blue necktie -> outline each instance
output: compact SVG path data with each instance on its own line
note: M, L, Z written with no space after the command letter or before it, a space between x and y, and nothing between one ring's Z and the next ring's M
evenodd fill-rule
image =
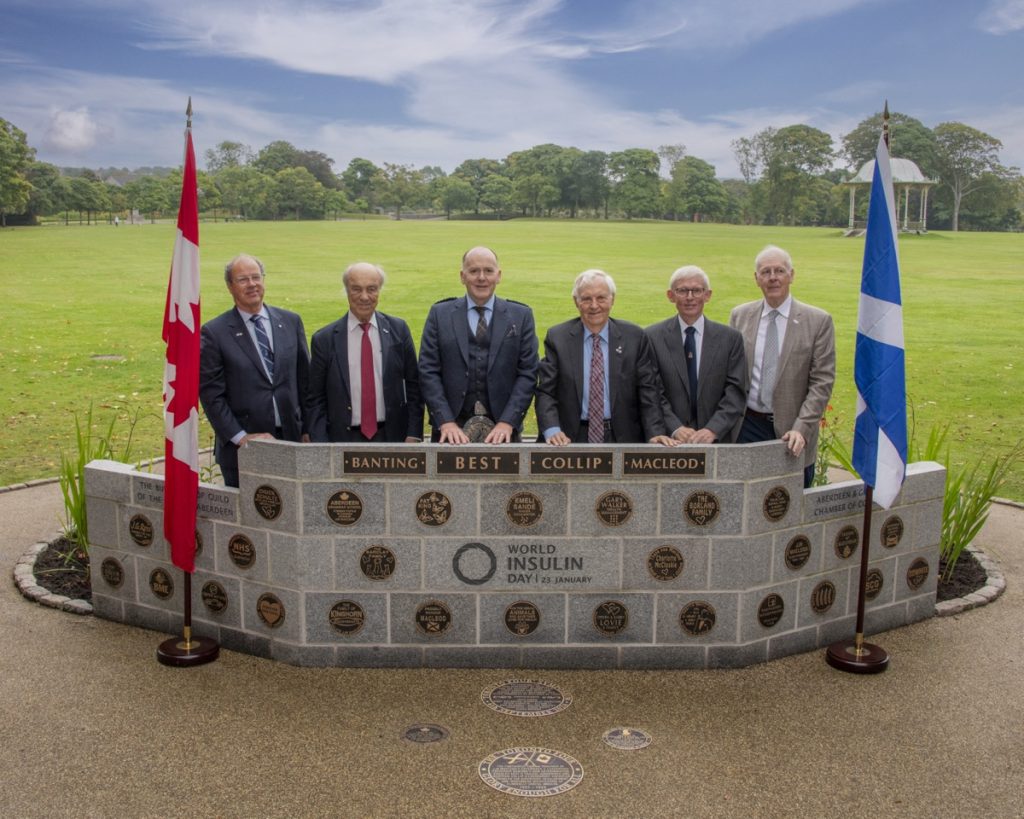
M686 361L689 386L690 411L691 417L690 422L693 428L697 429L697 393L698 385L695 337L695 329L692 325L685 328L684 350Z
M266 368L269 377L272 382L274 375L274 354L270 344L269 338L263 327L260 315L255 315L250 320L254 327L258 348Z

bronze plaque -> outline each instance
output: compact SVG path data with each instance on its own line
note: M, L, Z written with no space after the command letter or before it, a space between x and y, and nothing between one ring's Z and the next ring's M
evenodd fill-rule
M533 633L539 626L541 617L539 609L531 602L522 600L514 603L507 607L504 614L504 622L510 633L517 637L524 637Z
M602 739L608 746L621 750L637 750L648 747L652 742L651 735L639 729L622 727L608 730L603 734Z
M526 797L544 797L564 793L579 784L584 774L582 766L576 759L560 751L537 747L515 747L496 752L479 763L478 772L482 780L489 786L503 793Z
M484 689L481 696L482 703L496 712L514 716L528 717L549 716L570 707L573 698L554 685L538 680L512 679Z
M391 451L377 452L351 452L345 451L343 455L343 468L345 473L358 474L391 475L399 474L414 475L426 475L426 452Z
M604 493L599 496L595 504L595 513L604 526L615 527L625 524L631 517L633 510L633 502L629 495L621 491L613 490Z
M522 527L532 526L541 520L543 515L543 503L539 496L529 491L520 491L511 496L506 505L506 517L514 525Z
M706 471L706 452L688 452L684 454L656 451L652 452L623 452L623 475L675 475L704 476Z
M267 485L261 485L255 490L253 498L253 503L256 510L262 517L268 520L274 520L280 515L283 508L283 502L281 497L277 490L273 486Z
M220 583L213 581L209 581L202 586L201 593L201 598L204 604L209 611L216 614L224 611L227 607L228 603L228 599L226 591Z
M701 636L711 631L716 623L716 613L714 607L706 601L694 601L689 603L680 611L679 620L680 626L684 632L692 636Z
M364 575L369 579L375 581L384 581L391 577L396 567L396 558L393 552L383 545L373 545L364 550L360 557L360 567Z
M137 514L130 519L128 527L131 539L138 545L144 547L148 547L152 545L154 533L151 521L145 515Z
M330 624L336 631L345 636L351 636L357 633L363 628L365 621L365 613L363 608L356 602L349 600L341 600L332 606L329 612L328 617Z
M157 568L152 571L149 577L149 586L153 594L157 597L165 600L173 596L174 587L173 580L167 571L161 568Z
M278 628L284 623L285 617L285 609L283 604L279 598L275 595L270 593L264 593L257 600L256 607L259 618L270 628Z
M676 579L682 574L684 567L684 559L681 553L671 545L663 545L652 550L649 554L647 560L648 573L657 581L668 581Z
M423 524L436 527L444 525L451 518L452 506L450 499L443 493L432 491L420 495L416 502L415 509L416 518Z
M684 515L689 522L698 526L706 526L712 523L718 516L720 509L720 503L718 497L710 492L701 490L692 493L684 500L683 507Z
M812 546L810 541L806 536L801 534L792 538L786 546L784 556L786 565L789 569L794 570L801 568L808 562L812 551Z
M114 558L108 557L101 562L101 576L106 583L113 588L118 588L124 583L124 570L122 564Z
M519 451L483 452L467 452L460 448L457 452L448 450L437 452L436 459L437 474L519 474Z
M820 614L826 612L834 603L836 595L836 588L832 582L825 580L818 583L811 592L811 607L814 612Z
M444 740L448 738L450 734L449 730L441 725L426 723L422 724L414 724L403 731L402 738L407 741L416 744L428 744Z
M841 528L835 537L834 546L835 552L837 556L843 559L848 559L857 549L859 541L859 534L855 526L849 525Z
M627 628L629 621L628 608L619 601L612 600L603 602L594 609L593 616L593 624L597 631L604 636L611 637L619 634Z
M786 488L782 486L775 486L765 495L762 506L764 517L771 522L778 522L787 514L790 503L790 495Z
M865 581L865 598L868 600L874 600L880 593L884 584L884 577L882 573L879 569L870 569L867 574Z
M916 590L924 584L929 574L930 568L928 562L922 558L916 558L910 565L906 574L906 580L907 584L912 590Z
M339 490L329 497L326 504L326 513L330 520L336 524L343 526L351 525L357 522L361 516L363 509L362 499L355 493L349 490Z
M228 547L229 555L233 563L240 568L246 569L249 568L254 564L256 556L255 546L249 538L242 534L236 534L229 540Z
M452 617L450 609L442 602L436 600L432 600L420 605L415 612L415 621L417 629L422 633L430 637L440 636L450 628L452 623Z
M881 546L888 548L893 548L899 544L904 533L904 525L902 519L897 515L893 515L886 519L881 528Z
M762 600L759 606L757 615L759 623L766 628L770 628L776 625L782 617L784 612L784 600L778 593L771 593Z
M561 475L612 475L613 457L611 452L589 452L578 454L567 454L563 452L553 452L550 446L547 450L540 452L531 452L530 470L532 474Z

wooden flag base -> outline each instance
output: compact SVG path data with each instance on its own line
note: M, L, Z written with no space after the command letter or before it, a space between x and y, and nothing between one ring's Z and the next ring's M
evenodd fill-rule
M158 661L162 664L177 667L190 667L208 663L216 659L219 655L219 644L212 639L201 637L194 637L187 639L176 637L165 640L159 645L156 653Z
M874 674L886 671L889 664L889 654L879 646L862 641L858 647L855 641L837 641L829 646L826 652L826 661L831 667L851 673L862 674Z

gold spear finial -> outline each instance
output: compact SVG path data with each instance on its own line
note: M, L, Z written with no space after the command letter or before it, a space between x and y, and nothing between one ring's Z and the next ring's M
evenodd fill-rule
M889 121L890 116L887 99L884 104L883 117L883 136L887 149L890 147Z
M187 123L187 127L191 129L192 121L191 123L192 113L192 103L191 96L189 96L188 103L186 111Z

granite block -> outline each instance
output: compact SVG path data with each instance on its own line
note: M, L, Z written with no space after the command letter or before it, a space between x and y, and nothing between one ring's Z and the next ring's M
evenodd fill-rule
M799 594L797 608L797 628L803 628L818 625L846 614L852 610L848 608L851 568L833 571L799 580ZM812 606L812 596L815 605L822 610L816 612ZM831 592L824 584L832 584Z
M387 532L387 485L380 481L362 481L357 479L351 481L303 483L301 492L303 509L302 534L328 534L343 537L380 536Z
M216 554L214 528L212 521L197 517L196 526L196 541L195 564L196 571L203 570L209 572L215 571L216 563Z
M654 638L654 593L611 593L601 594L573 594L568 597L568 624L567 638L569 643L651 643Z
M423 666L423 647L358 646L336 646L336 662L339 667L400 668L417 668Z
M746 534L753 534L776 531L783 528L798 525L802 522L803 510L803 478L802 473L751 482L747 486Z
M99 459L89 462L84 469L85 489L86 496L104 499L120 503L131 503L131 477L133 473L132 465L115 461Z
M927 594L912 598L907 601L907 608L906 623L909 624L935 616L936 604L935 599L931 594Z
M302 519L302 499L300 490L304 484L265 475L251 475L241 474L239 479L238 508L238 518L241 525L283 532L297 532Z
M804 491L803 497L804 501L803 518L805 522L812 523L857 515L863 518L864 500L864 484L859 480L851 480L808 489Z
M244 631L227 628L220 628L220 644L222 649L234 651L266 659L271 659L271 646L272 642L270 638Z
M192 609L194 618L222 627L237 629L241 628L241 605L242 601L241 582L236 578L219 575L197 570L193 577L192 588Z
M309 591L332 589L335 575L334 560L334 543L331 537L298 537L270 532L269 539L269 582L274 585Z
M410 591L423 588L423 564L421 540L417 538L369 537L353 538L335 538L335 565L334 590Z
M334 592L306 592L305 597L305 643L334 644L375 643L384 644L388 642L388 603L386 594L342 594Z
M771 637L768 642L768 660L778 659L783 657L815 650L818 646L818 630L815 626Z
M270 657L274 660L296 666L307 667L333 667L336 663L336 649L332 646L315 646L297 645L277 640L271 640Z
M137 604L125 601L124 606L124 622L131 625L167 634L176 633L172 623L174 619L169 611L144 605Z
M515 538L543 536L564 536L568 534L568 483L555 484L534 482L530 483L483 483L479 484L480 498L480 532L485 535L510 537Z
M708 657L707 662L708 668L741 668L768 661L768 638L756 642L744 645L714 645L708 646Z
M718 445L712 448L718 450L717 471L712 477L716 480L746 480L753 476L773 476L782 477L797 476L802 490L802 477L803 469L800 461L789 455L785 444L777 440L740 445Z
M516 645L546 643L566 643L566 596L562 594L529 594L480 594L479 599L479 642L483 644L505 644ZM513 606L524 601L532 605L536 611L536 619L530 606Z
M946 474L945 466L933 461L921 461L907 464L906 479L901 490L900 499L900 504L912 504L931 499L942 499L945 490Z
M479 530L479 484L475 482L444 480L440 478L431 481L402 482L396 481L388 485L387 523L389 532L398 535L426 537L449 536L475 536Z
M773 536L768 533L749 537L725 537L713 539L710 548L710 588L722 590L745 589L764 584L771 575L773 552Z
M392 593L390 597L390 618L391 640L392 644L477 644L477 595L467 594L418 594Z
M851 566L859 567L861 560L863 516L832 520L827 522L824 527L822 558L822 571L827 572L834 569L847 568Z
M95 589L92 594L92 599L93 611L95 615L104 619L120 622L126 622L124 610L124 600L117 598L108 596L104 594L98 594Z
M695 590L708 588L709 569L710 539L703 537L682 538L677 536L667 537L650 536L641 538L623 538L623 573L622 586L624 590L652 590L656 591Z
M113 501L90 495L86 497L86 510L89 539L90 545L101 545L115 550L120 546L119 535L123 529L121 522L121 506Z
M733 642L737 640L739 616L739 594L731 592L690 592L657 594L656 642L660 644L714 644L722 642ZM682 626L685 617L686 629Z
M721 483L685 484L677 482L668 482L660 484L659 534L680 534L688 536L705 536L738 535L742 533L744 521L744 485L740 483ZM717 501L717 513L712 516L713 508L700 506L710 493ZM708 514L708 519L702 524L693 518L700 514ZM686 507L692 510L689 517L685 512ZM650 519L644 523L650 529Z
M835 642L842 641L853 641L855 637L856 617L853 613L841 618L821 623L818 630L818 646L824 648Z
M521 649L521 668L526 669L585 669L594 670L614 668L618 667L618 646L599 647L574 647L570 649L563 647L526 646Z
M304 480L321 480L334 478L332 453L337 447L330 444L319 444L307 443L295 448L294 455L294 478Z
M310 445L295 442L272 439L257 439L249 442L238 450L238 462L240 477L240 486L244 492L245 483L242 476L247 475L281 478L297 478L297 463L300 452Z
M442 646L434 647L426 646L424 650L424 666L436 668L514 668L519 666L521 650L517 647L497 647L493 646L475 647L456 647Z
M163 514L161 510L132 506L119 506L119 546L127 552L170 563L169 547L163 536Z
M264 636L273 641L300 643L304 632L303 596L300 592L262 584L247 582L241 585L242 628L246 630Z
M907 547L913 549L938 548L941 542L943 519L943 501L941 499L927 501L917 504L913 507L913 519L912 536Z
M787 583L744 592L740 594L740 613L739 642L746 644L765 638L771 638L789 631L795 628L799 589L799 583L795 579Z
M138 506L162 510L164 503L164 476L148 473L141 473L137 472L132 474L132 502Z
M939 552L937 548L908 553L898 557L895 582L895 599L899 601L920 595L930 595L933 599L937 591L939 556ZM908 581L908 577L919 579L921 574L925 573L926 564L926 574L922 583L913 588Z
M266 581L269 575L268 533L257 529L245 528L230 524L214 523L214 555L215 569L218 574L236 577L249 581Z
M117 551L95 544L91 544L89 550L90 573L93 595L97 593L125 600L138 601L138 587L136 577L136 556ZM105 571L103 564L109 560L116 561L117 566L110 565L111 571ZM119 565L121 578L119 585L114 586L110 581L117 581L117 569Z
M772 582L783 582L792 579L820 573L822 565L824 548L824 526L820 524L806 524L802 526L784 531L776 532L774 536L773 559L771 578Z
M707 647L702 645L694 646L622 646L620 657L620 667L624 669L704 669L707 663Z
M596 480L568 482L569 492L569 532L575 536L593 536L597 537L643 535L648 532L651 521L657 520L658 484L629 478L616 482L604 478Z
M197 514L201 517L206 519L229 523L238 523L239 489L203 483L199 487L197 502Z
M864 621L865 634L872 635L905 625L907 615L905 603L897 603L892 605L866 610Z

